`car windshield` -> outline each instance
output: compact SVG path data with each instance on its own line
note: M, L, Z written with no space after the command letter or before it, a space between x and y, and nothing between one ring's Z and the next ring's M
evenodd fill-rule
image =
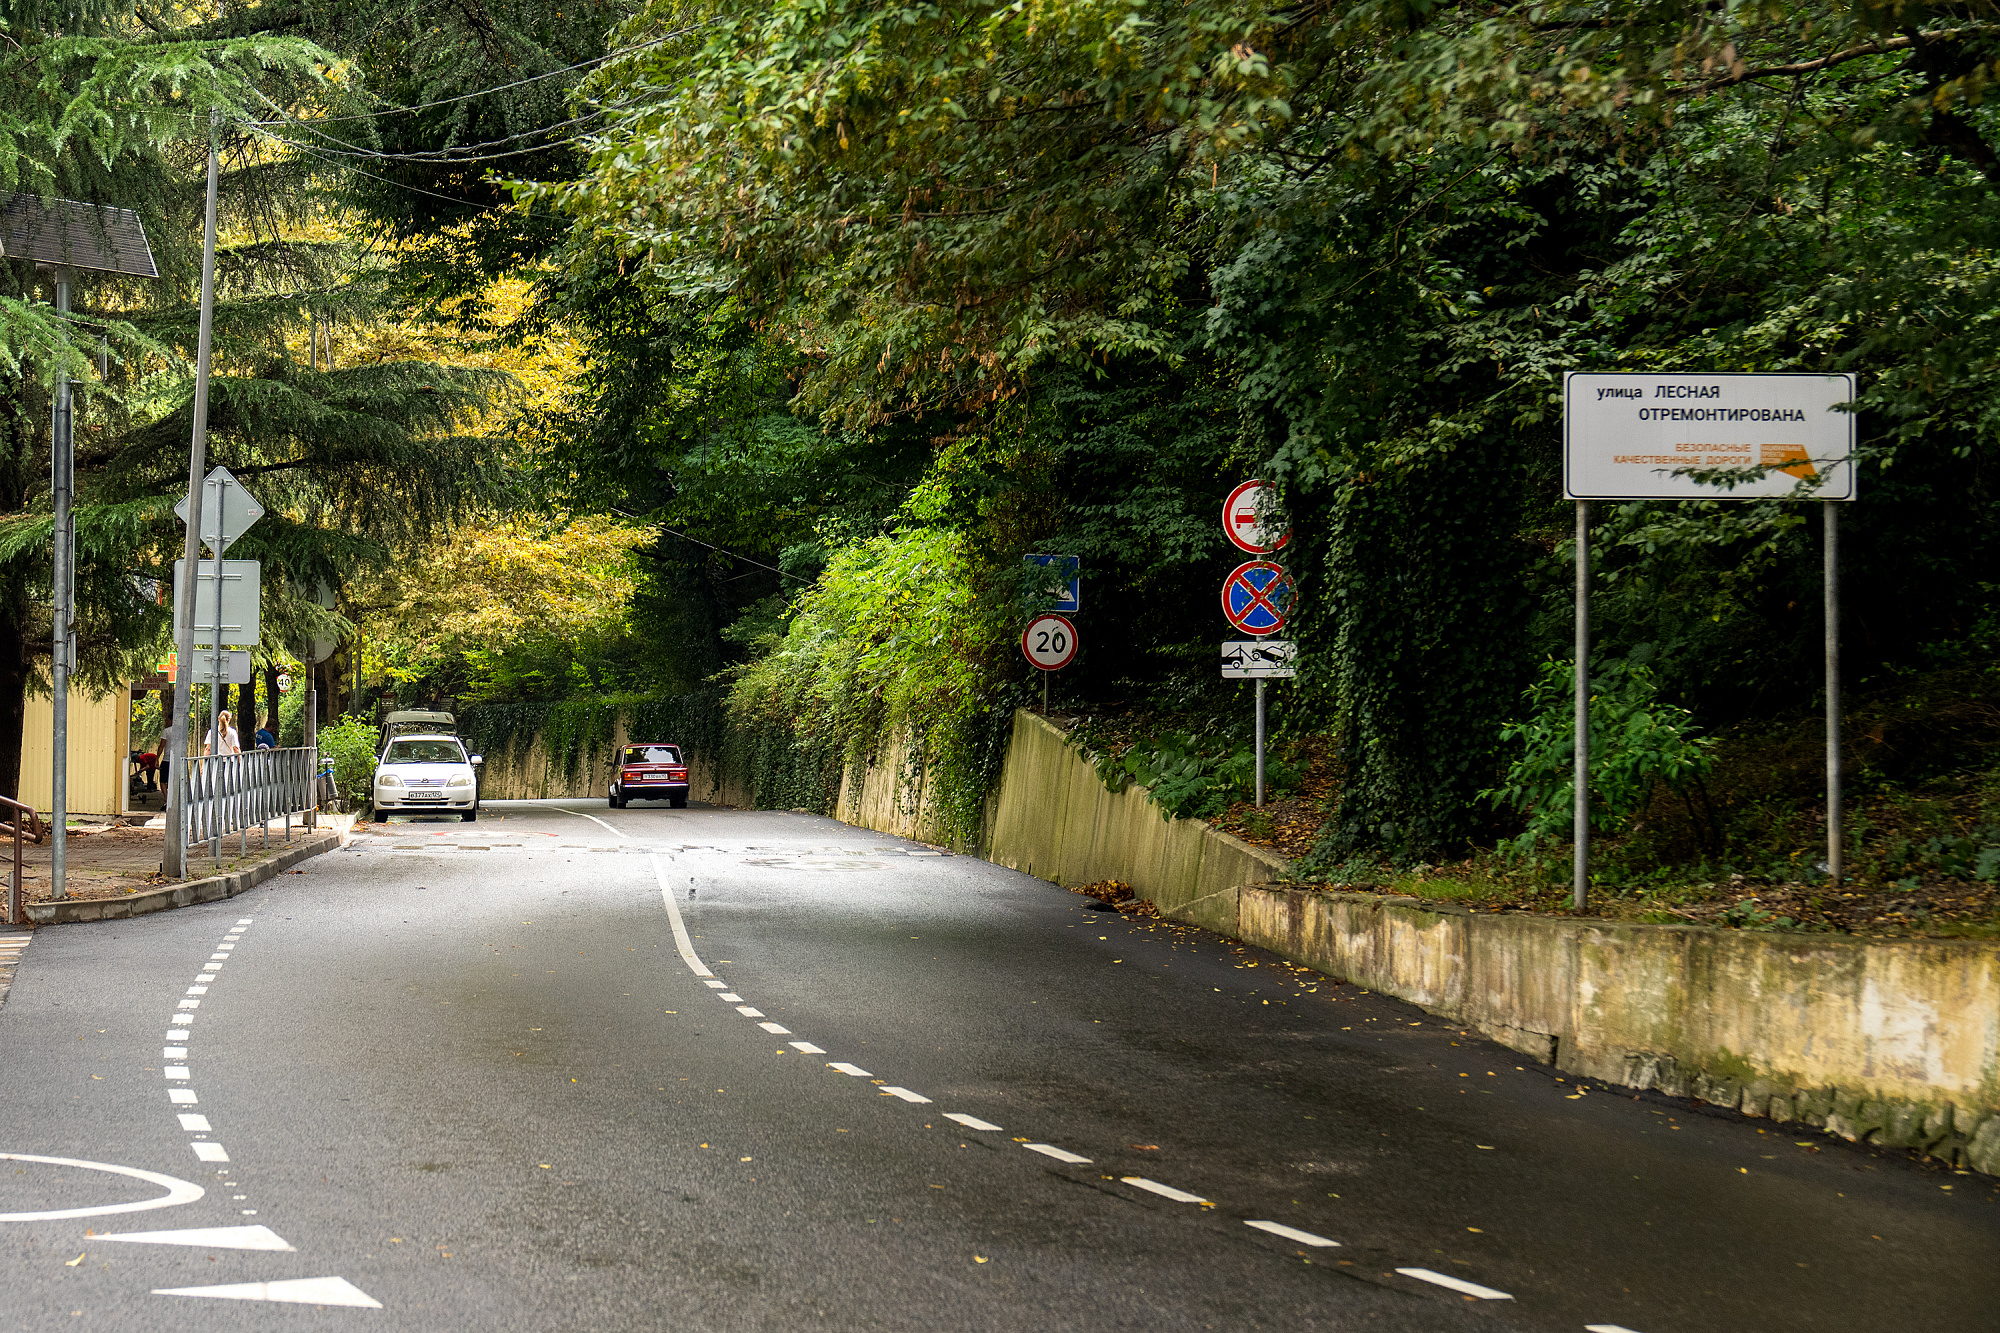
M623 762L628 765L641 764L677 764L681 761L678 751L672 747L662 746L633 746L627 748Z
M393 740L381 761L385 764L452 763L465 763L463 752L456 741L436 739Z

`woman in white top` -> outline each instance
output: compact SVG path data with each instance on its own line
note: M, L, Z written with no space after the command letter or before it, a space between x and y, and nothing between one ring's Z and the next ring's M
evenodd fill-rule
M238 733L234 727L231 712L224 710L217 714L215 729L211 731L209 753L219 755L236 754L240 752Z

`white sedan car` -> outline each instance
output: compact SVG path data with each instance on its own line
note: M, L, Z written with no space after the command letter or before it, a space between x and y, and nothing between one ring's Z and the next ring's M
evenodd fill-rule
M373 780L373 802L378 818L393 813L456 813L466 823L477 819L478 797L476 767L482 763L481 755L468 756L458 738L442 734L399 736L388 743L378 762Z

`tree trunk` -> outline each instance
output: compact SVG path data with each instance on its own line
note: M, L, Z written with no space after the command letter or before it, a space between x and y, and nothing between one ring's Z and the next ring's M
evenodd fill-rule
M248 752L255 749L254 733L256 729L255 692L256 673L253 665L249 680L236 687L236 707L235 712L241 749Z
M265 668L264 681L266 715L264 723L265 728L275 737L280 736L280 695L278 685L278 668L274 663Z

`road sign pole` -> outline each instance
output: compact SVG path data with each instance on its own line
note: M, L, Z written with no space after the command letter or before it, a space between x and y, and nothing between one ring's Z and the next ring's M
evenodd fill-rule
M1838 502L1822 502L1825 685L1827 866L1830 885L1837 891L1843 882L1843 831L1838 577Z
M52 418L53 595L52 720L52 798L51 899L65 898L66 866L68 691L73 664L74 558L72 511L74 463L72 390L66 371L57 371ZM67 315L70 308L70 281L67 269L55 269L55 303L58 314Z
M1590 597L1588 539L1589 501L1577 500L1575 518L1575 614L1573 824L1573 910L1582 911L1586 905L1589 864L1589 712L1588 661L1590 645Z
M1255 806L1260 809L1264 806L1265 792L1266 685L1266 680L1260 677L1255 683Z
M190 573L186 587L176 599L175 617L177 657L175 722L167 742L169 770L167 824L163 869L170 878L184 878L186 871L185 820L186 790L184 760L189 754L193 641L199 557L213 317L219 163L217 145L221 113L211 111L195 388L188 491L188 510L183 565Z

